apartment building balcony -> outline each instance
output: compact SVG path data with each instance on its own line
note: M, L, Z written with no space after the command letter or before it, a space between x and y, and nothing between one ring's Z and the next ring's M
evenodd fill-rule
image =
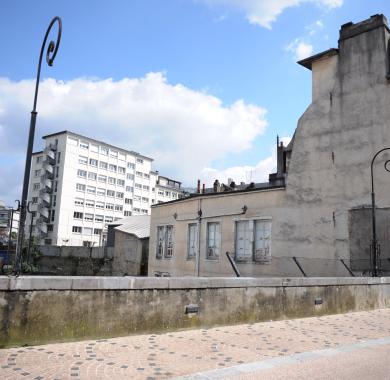
M47 207L41 203L38 207L38 211L40 215L44 222L48 222L49 220L49 211Z

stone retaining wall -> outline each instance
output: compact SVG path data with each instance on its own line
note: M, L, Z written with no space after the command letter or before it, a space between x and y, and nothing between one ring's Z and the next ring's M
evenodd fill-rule
M0 276L0 347L108 337L147 332L158 332L188 328L311 316L390 307L390 277L374 278L195 278L109 277L23 276L17 278Z

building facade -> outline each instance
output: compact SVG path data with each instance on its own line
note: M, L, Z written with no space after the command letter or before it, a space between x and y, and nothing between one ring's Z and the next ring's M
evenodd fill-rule
M235 274L225 252L229 253L244 276L346 276L352 271L362 274L370 266L371 222L371 179L370 170L372 158L380 150L390 146L390 33L386 18L381 14L358 23L348 23L341 27L338 48L328 50L299 62L303 66L312 71L312 102L300 118L292 140L287 148L278 143L278 173L271 174L269 184L249 185L244 189L229 185L221 192L217 189L210 193L199 193L188 198L152 207L149 267L150 276L157 271L164 271L176 276L185 275L217 276ZM390 252L384 248L390 247L390 175L382 168L390 156L389 150L378 157L374 167L374 178L379 220L377 226L381 246L382 270L389 271Z
M29 197L31 212L28 216L26 226L28 234L32 216L33 233L40 240L41 244L62 245L81 245L96 246L104 244L106 233L106 224L125 216L149 214L151 205L177 199L182 196L181 183L159 175L158 172L152 170L152 158L67 131L63 131L42 137L45 142L44 150L33 154L30 178Z

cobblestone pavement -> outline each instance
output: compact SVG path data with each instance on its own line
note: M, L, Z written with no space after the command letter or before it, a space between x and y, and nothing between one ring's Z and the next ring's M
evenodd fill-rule
M157 335L142 335L68 343L51 344L39 346L4 349L0 350L0 379L7 379L148 379L166 379L245 364L296 355L307 352L357 344L361 342L390 337L390 309L300 319L268 322L166 333Z

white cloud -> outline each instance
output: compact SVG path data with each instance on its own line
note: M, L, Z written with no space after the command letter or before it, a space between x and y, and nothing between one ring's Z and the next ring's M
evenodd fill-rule
M314 35L320 31L324 28L324 25L322 21L320 20L316 20L316 21L306 27L306 29L309 33L309 36L313 36Z
M212 166L213 161L222 158L231 153L238 153L250 148L255 139L264 132L267 124L265 119L266 109L238 100L230 105L224 105L220 99L207 93L193 90L180 84L175 85L169 84L163 73L149 73L145 77L133 79L128 77L118 81L110 79L102 80L76 79L65 82L48 79L41 83L38 102L38 115L35 145L37 149L42 147L42 135L66 129L153 157L156 163L155 168L165 175L172 176L188 184L193 184L204 168ZM18 159L24 159L34 87L34 80L24 80L16 82L0 77L0 136L3 157L13 154ZM0 157L0 177L5 184L12 177L21 179L21 170L13 173L8 170L4 158ZM12 194L12 199L20 194Z
M226 6L244 12L248 20L252 24L256 24L270 29L272 24L285 9L298 6L308 2L324 8L329 9L340 7L344 0L197 0L198 2L202 2L212 6Z
M302 40L298 38L297 38L289 44L286 48L287 52L292 52L294 55L294 59L297 60L301 60L308 57L312 55L313 51L313 47L311 44L307 43Z
M211 187L214 181L217 179L222 183L227 183L229 178L233 179L237 185L241 182L249 183L252 182L268 182L268 178L269 174L275 172L277 163L276 154L276 144L271 149L271 155L258 162L255 166L246 165L244 166L236 166L220 170L209 168L204 168L201 173L200 178L202 182L206 184L207 187ZM291 137L284 137L280 139L286 147L291 140Z

